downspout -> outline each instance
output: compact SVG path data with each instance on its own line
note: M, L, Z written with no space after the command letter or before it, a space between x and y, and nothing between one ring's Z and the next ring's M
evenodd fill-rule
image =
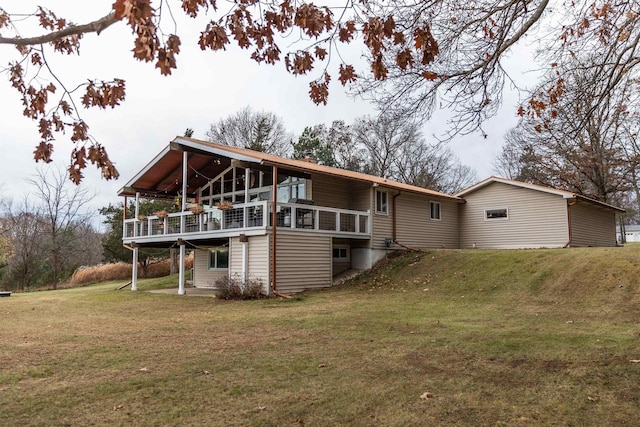
M572 227L571 214L571 210L570 208L576 204L577 204L577 200L572 201L574 202L568 201L567 202L567 208L568 230L568 240L563 247L564 248L565 248L569 247L572 242Z
M396 203L396 198L401 195L401 191L397 191L399 192L392 197L392 239L394 243L411 252L419 252L417 249L409 247L397 241L397 226L396 221L397 223L396 208L397 204Z
M291 296L278 292L277 287L276 263L277 241L276 237L277 221L277 183L278 171L277 166L273 165L272 168L272 210L271 214L272 218L272 228L271 251L271 289L273 294L279 297L289 299L293 298Z

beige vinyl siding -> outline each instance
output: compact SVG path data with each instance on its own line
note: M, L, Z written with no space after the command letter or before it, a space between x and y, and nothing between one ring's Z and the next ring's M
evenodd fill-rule
M350 182L350 194L349 209L361 211L371 211L373 206L371 198L372 190L370 183Z
M230 277L235 278L242 278L242 244L237 236L229 239L229 273Z
M413 248L459 248L458 203L452 201L435 199L420 195L406 194L402 193L396 200L397 217L396 222L396 230L398 242ZM430 220L430 201L440 203L440 220Z
M276 269L277 273L277 290L285 294L299 292L305 289L311 289L332 286L332 238L327 236L316 236L309 233L300 233L286 232L278 230L276 237L277 249Z
M193 283L195 287L213 287L216 280L229 274L227 269L211 270L209 268L209 249L196 249L194 252L194 274Z
M612 210L599 208L589 203L584 202L580 202L570 207L571 223L571 247L584 246L616 246L616 237L615 214Z
M385 238L392 238L393 236L393 196L398 193L396 192L382 188L378 188L378 190L383 190L387 191L387 214L383 214L375 213L375 190L372 190L371 194L372 202L371 216L372 220L371 241L371 247L375 249L388 249L385 245Z
M466 203L460 206L460 232L461 248L471 248L475 243L478 248L505 248L563 247L567 243L569 236L568 230L567 201L561 196L502 183L494 182L464 196ZM508 220L485 220L485 209L508 208Z
M269 273L269 235L253 236L248 237L247 277L250 279L260 280L263 285L263 291L268 293L270 280ZM238 237L230 238L230 267L229 274L233 277L242 278L242 248L243 244Z
M315 205L343 209L349 209L349 186L348 181L327 175L315 174L312 177L312 197Z
M258 279L262 281L265 287L265 290L268 290L268 285L270 281L270 269L269 262L270 240L269 235L265 235L261 236L255 236L249 237L249 249L248 253L249 263L249 269L248 274L250 279Z

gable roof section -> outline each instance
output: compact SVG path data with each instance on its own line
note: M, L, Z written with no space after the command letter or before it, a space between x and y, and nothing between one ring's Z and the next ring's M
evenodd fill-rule
M463 197L468 194L478 190L486 186L496 182L551 194L560 196L565 199L572 199L584 201L598 206L614 210L620 212L625 212L625 210L615 206L568 191L555 189L550 187L527 183L494 176L491 176L456 193L455 196L459 197Z
M119 195L126 195L135 194L135 190L142 184L144 188L150 188L155 176L159 180L163 175L163 170L176 169L183 158L174 154L181 148L186 151L193 152L197 156L207 156L216 155L262 165L289 169L307 173L313 172L345 179L367 182L377 186L400 191L405 191L463 203L464 199L447 194L362 173L345 170L300 160L295 160L256 151L213 143L182 136L177 136L169 145L129 181L125 185L119 192Z

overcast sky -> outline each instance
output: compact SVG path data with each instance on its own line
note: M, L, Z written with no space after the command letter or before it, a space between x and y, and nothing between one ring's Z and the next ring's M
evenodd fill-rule
M283 119L287 129L298 136L305 127L340 119L349 124L358 116L375 113L373 106L362 100L349 98L335 77L327 106L315 106L308 97L308 77L295 78L285 72L283 62L273 66L259 65L250 60L248 52L233 48L223 52L201 51L197 44L197 36L204 26L202 21L195 23L183 17L181 10L174 10L182 43L177 69L171 76L163 77L153 65L133 60L131 52L133 39L127 26L119 23L109 28L99 36L87 35L82 42L80 56L75 57L50 54L48 58L59 78L71 87L87 78L108 80L116 77L126 79L126 100L121 106L109 111L83 110L82 117L90 125L90 134L106 147L120 174L120 180L105 182L94 167L88 166L83 184L97 193L91 205L94 209L120 201L116 194L119 189L171 140L189 128L194 129L194 137L204 139L209 124L246 106L274 113ZM0 184L2 198L18 200L30 190L26 181L34 172L33 151L39 140L36 124L22 115L22 106L17 91L10 87L6 73L0 84ZM455 139L448 144L462 162L474 168L481 179L492 174L492 160L502 145L504 133L516 123L517 95L507 91L502 113L485 125L486 139L477 134ZM97 0L82 3L54 0L43 3L59 15L78 23L96 19L108 13L112 0ZM446 129L446 112L437 112L423 129L428 141L436 142L432 135L442 135ZM55 142L54 163L66 168L72 144L62 137ZM24 1L7 7L8 12L32 12L38 2ZM14 47L0 45L0 59L3 66L15 58ZM509 62L514 77L523 79L523 60ZM359 57L359 50L354 47L342 53ZM82 4L86 10L74 10L69 4ZM36 28L32 33L23 32L24 37L41 33Z

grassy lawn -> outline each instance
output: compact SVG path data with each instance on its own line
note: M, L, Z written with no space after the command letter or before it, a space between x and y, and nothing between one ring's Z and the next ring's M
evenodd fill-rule
M291 300L228 302L202 297L189 297L113 290L123 283L109 283L62 291L19 294L0 299L0 425L254 425L258 426L409 425L636 425L640 416L640 363L631 362L640 358L640 245L625 248L515 251L446 250L400 256L379 269L341 287L297 296ZM172 281L143 281L139 288L166 287Z

